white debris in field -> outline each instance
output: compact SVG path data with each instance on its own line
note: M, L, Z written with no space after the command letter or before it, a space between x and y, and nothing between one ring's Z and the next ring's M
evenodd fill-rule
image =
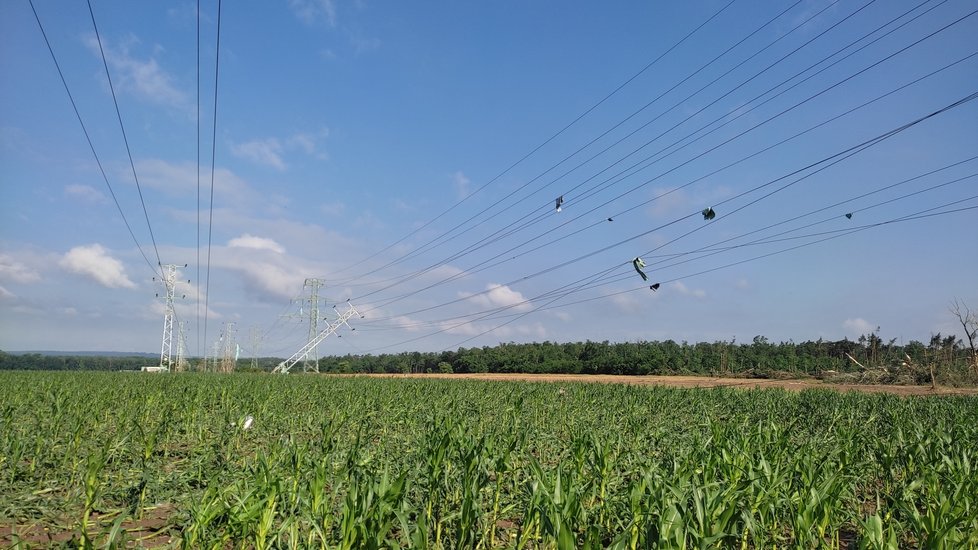
M246 415L240 423L234 422L229 423L228 427L232 429L237 428L244 430L249 430L253 426L254 420L253 415Z

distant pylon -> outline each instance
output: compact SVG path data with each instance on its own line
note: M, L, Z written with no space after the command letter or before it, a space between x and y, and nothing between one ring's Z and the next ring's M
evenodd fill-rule
M261 341L261 333L259 327L252 327L251 330L252 354L252 367L255 371L259 368L259 349Z
M220 337L214 344L214 348L212 356L212 363L210 368L210 372L218 372L219 370L218 356L221 349L221 344L224 338L223 333ZM205 364L206 366L206 359Z
M164 286L164 318L160 362L159 366L167 371L171 371L171 358L173 331L174 309L173 303L175 290L176 276L177 265L172 264L160 265L162 272L162 282Z
M304 282L304 290L309 287L309 295L308 299L309 307L309 329L307 342L313 341L319 333L318 325L319 317L319 288L323 285L322 281L316 278L307 278ZM314 345L304 359L303 364L303 372L319 372L318 359L318 349Z
M355 315L362 317L352 304L348 304L348 310L342 313L337 312L337 320L328 323L324 329L288 359L278 364L273 371L275 373L289 374L291 368L300 361L303 357L307 357L309 352L330 335L336 333L336 331L344 325L349 327L348 320ZM351 326L351 330L356 330Z
M177 357L175 365L175 370L179 372L186 371L187 369L187 362L185 357L186 345L186 326L185 321L180 320L178 323L177 350Z
M223 343L223 352L221 362L218 371L224 373L229 373L233 372L237 356L237 349L234 340L234 322L229 320L225 325L222 337Z

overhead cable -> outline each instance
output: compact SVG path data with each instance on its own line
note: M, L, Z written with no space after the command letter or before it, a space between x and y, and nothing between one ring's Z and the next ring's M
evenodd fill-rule
M136 237L132 228L107 177L105 170L97 153L87 128L81 116L78 108L53 49L42 24L32 0L28 0L45 43L53 61L77 119L82 129L88 144L110 195L134 243L147 265L154 274L158 275L159 271L149 259Z
M138 178L133 158L122 118L110 72L108 66L101 39L90 0L87 0L88 7L104 67L115 110L123 138L133 176L149 233L156 256L158 266L162 265L157 245L146 205Z

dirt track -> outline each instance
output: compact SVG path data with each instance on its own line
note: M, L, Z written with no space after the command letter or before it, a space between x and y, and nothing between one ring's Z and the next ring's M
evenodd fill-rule
M533 374L506 373L502 374L435 374L378 374L356 375L361 376L389 378L439 378L465 380L510 381L611 383L639 385L653 385L673 387L704 387L779 388L796 391L814 388L821 388L839 391L855 391L873 393L885 393L897 395L978 395L978 388L942 388L932 389L928 386L834 384L810 379L752 379L685 376L635 376L613 375Z

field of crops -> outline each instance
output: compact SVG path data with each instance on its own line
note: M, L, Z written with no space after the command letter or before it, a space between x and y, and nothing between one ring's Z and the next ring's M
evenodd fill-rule
M151 375L132 373L0 373L0 546L141 546L199 548L789 548L978 548L978 398L963 396L918 398L811 391L704 389L413 379L409 380L255 375Z

